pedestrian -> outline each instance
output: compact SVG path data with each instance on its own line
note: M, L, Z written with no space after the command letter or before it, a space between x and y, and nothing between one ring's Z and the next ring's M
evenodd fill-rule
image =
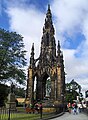
M68 108L69 113L71 113L71 103L69 102L67 106Z
M72 104L72 110L74 115L74 111L75 103Z
M81 102L79 103L78 104L78 109L79 113L82 112L82 106Z
M40 103L40 116L42 120L42 103Z
M38 103L36 104L35 105L35 110L39 113L40 112L40 108Z
M78 108L77 103L75 103L74 108L74 114L78 114L77 109Z

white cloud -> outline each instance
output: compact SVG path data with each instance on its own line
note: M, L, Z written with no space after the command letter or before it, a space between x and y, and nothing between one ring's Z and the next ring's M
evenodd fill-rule
M88 0L58 0L53 0L52 5L52 9L54 16L55 14L56 22L56 26L57 34L57 38L61 38L60 40L63 46L63 44L65 44L69 45L69 43L67 39L65 38L64 33L66 33L71 39L78 33L84 35L85 39L86 40L83 40L77 48L78 49L67 49L67 50L63 48L64 49L65 67L67 74L66 79L67 77L67 82L68 82L74 78L79 82L77 83L82 83L82 82L86 85L81 85L83 86L83 90L87 90L88 88L88 84L87 80L88 74L88 56L88 6ZM78 53L79 57L76 56Z
M22 35L24 38L25 47L28 52L27 54L27 56L28 60L30 55L29 53L31 52L29 52L31 49L32 43L34 43L35 47L35 57L38 57L39 53L41 40L42 34L42 29L44 21L44 14L39 11L35 8L34 7L32 8L33 7L25 8L26 9L22 8L14 7L15 8L10 8L8 9L8 13L10 17L10 25L11 23L10 29L19 33L22 34Z
M67 79L66 81L68 82L73 79L75 79L78 83L82 84L83 90L87 90L88 88L88 84L87 80L88 74L88 52L87 53L88 49L88 0L53 0L51 5L51 9L53 14L55 17L55 22L54 20L56 32L56 40L58 40L59 39L62 45L65 44L69 46L69 43L67 39L65 38L64 33L68 33L66 34L71 38L77 34L78 32L83 35L84 35L85 39L86 40L83 40L77 48L78 49L65 49L63 48L65 63L65 67L67 75L66 77ZM40 48L42 34L42 30L44 23L44 13L43 13L34 7L36 6L23 7L25 6L23 4L19 6L20 5L16 3L16 6L12 7L10 6L7 12L10 18L10 25L11 23L10 29L13 30L14 30L23 35L24 39L25 46L27 51L28 51L27 56L29 62L29 60L31 47L33 42L34 42L35 46L35 51L36 55L34 56L38 57ZM80 56L76 58L76 54L80 54Z
M75 56L75 52L77 51L73 50L64 50L65 62L65 64L67 75L68 80L71 80L73 77L75 80L79 78L81 79L87 77L88 77L88 66L87 68L88 64L86 61L85 63L85 59L81 58L76 58Z
M72 1L68 0L54 0L53 4L52 6L54 15L57 16L57 22L59 25L59 27L58 28L60 32L65 32L63 31L68 32L74 32L74 31L76 28L78 26L81 28L81 26L80 27L79 25L81 25L83 21L85 16L88 11L87 7L88 5L88 1L86 0L70 0Z

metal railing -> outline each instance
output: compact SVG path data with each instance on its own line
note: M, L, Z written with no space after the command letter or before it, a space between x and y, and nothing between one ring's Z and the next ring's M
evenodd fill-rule
M15 111L5 108L0 108L0 120L11 120L15 114Z

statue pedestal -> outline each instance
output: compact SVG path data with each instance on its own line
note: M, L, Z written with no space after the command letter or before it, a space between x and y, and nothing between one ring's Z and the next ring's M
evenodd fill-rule
M11 110L16 110L16 103L14 102L7 102L6 107L7 108Z
M10 93L8 96L8 100L6 105L6 109L7 108L11 110L16 110L16 105L15 98L15 94L14 93Z

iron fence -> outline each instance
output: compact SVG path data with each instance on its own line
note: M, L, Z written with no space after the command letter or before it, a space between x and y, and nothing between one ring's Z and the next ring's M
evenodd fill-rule
M11 119L15 120L13 119L14 117L13 116L15 115L16 111L5 108L0 108L0 120L13 120Z
M25 120L23 119L27 120L36 119L38 118L39 119L40 118L40 114L36 113L34 114L33 112L29 113L26 112L25 108L21 107L23 108L17 108L17 110L15 110L4 108L0 108L0 120Z

